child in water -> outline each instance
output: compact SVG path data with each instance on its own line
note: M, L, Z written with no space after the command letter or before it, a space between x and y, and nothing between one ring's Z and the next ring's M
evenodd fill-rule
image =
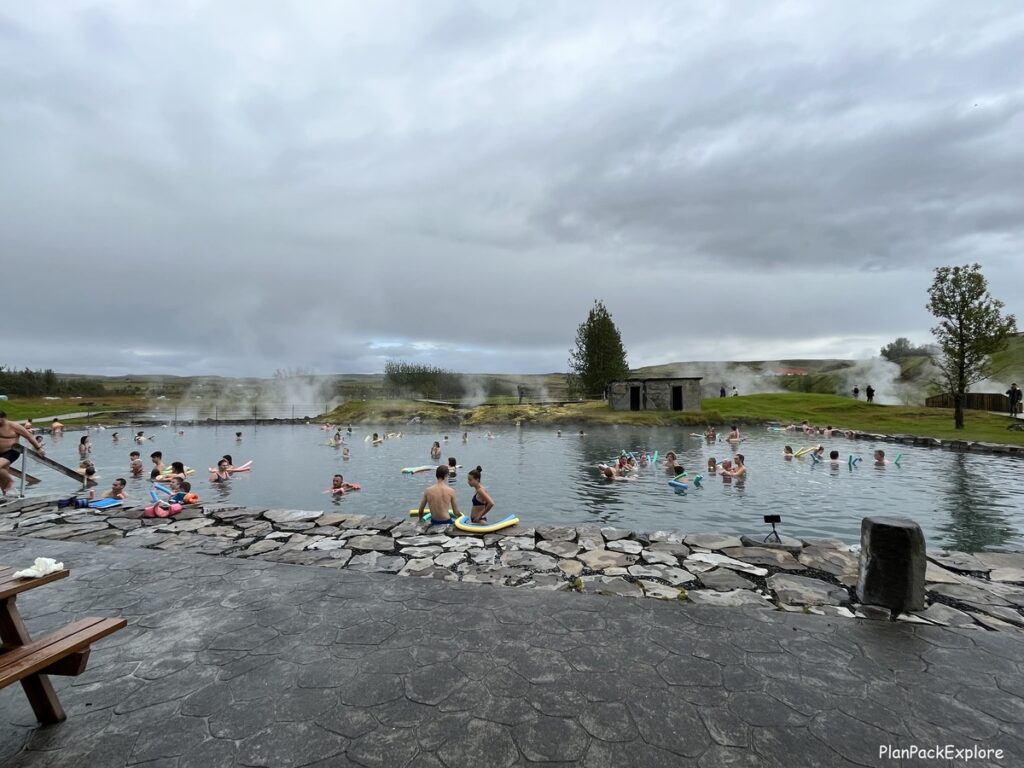
M840 463L839 458L840 455L838 450L831 450L829 456L830 464L834 467L838 467Z

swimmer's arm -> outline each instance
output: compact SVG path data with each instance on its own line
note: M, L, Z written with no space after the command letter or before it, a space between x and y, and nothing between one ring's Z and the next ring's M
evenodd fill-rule
M457 499L455 494L453 492L450 502L452 512L456 520L463 515L462 514L458 507Z

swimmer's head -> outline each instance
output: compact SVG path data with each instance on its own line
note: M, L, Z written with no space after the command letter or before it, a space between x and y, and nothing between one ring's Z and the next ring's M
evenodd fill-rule
M334 488L340 487L343 483L343 476L340 474L335 474L332 480L332 484Z
M793 454L793 450L791 446L787 444L784 448L784 454L788 455Z
M879 449L874 451L874 457L876 461L881 461L885 459L885 455L884 450Z
M455 457L449 457L448 460L448 466L453 469L457 467L457 462Z
M130 459L139 459L141 454L137 451L133 451L131 452L130 453Z
M839 452L836 450L832 450L829 455L830 455L830 459L834 461L839 459Z
M191 492L191 484L188 482L183 480L179 482L179 488L186 493Z

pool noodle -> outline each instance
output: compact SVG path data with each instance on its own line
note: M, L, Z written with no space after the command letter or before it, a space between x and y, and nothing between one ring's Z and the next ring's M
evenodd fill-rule
M899 466L900 461L902 457L902 453L898 454L897 454L893 461L893 463L897 466Z

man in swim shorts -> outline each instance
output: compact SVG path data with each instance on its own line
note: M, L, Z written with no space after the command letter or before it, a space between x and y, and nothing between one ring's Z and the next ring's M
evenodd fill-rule
M0 410L0 494L4 495L13 488L14 483L12 475L6 470L20 458L20 451L13 446L20 445L20 440L23 436L40 455L46 455L42 445L33 434L22 425L7 419L6 412Z
M443 528L453 524L454 520L449 511L449 509L456 519L461 514L458 508L455 490L448 484L447 479L449 470L447 465L439 465L436 470L436 483L425 490L418 512L418 518L422 523L425 511L429 509L431 517L429 528Z

